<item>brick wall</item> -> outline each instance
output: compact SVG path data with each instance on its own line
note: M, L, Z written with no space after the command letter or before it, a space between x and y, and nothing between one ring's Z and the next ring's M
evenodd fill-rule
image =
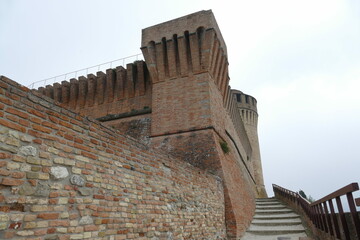
M226 236L223 185L221 179L189 164L171 158L153 150L128 137L123 136L115 130L89 118L64 109L47 98L33 92L2 76L0 82L0 197L0 238L5 239L146 239L154 237L162 239L220 239Z
M141 149L156 149L174 158L181 170L183 165L190 164L201 173L211 173L221 179L224 190L221 204L224 221L219 229L226 226L228 239L238 239L249 225L255 210L255 197L261 196L256 187L262 180L262 173L254 162L259 146L251 142L240 114L236 98L229 85L227 52L225 43L211 11L202 11L144 29L142 33L142 50L145 60L127 65L126 69L119 67L100 73L68 82L39 89L40 93L62 102L61 106L88 116L94 117L122 133L135 138L145 145ZM225 153L220 144L227 145L229 151ZM70 138L75 135L70 133L63 136ZM97 160L98 153L90 153ZM189 239L197 239L193 235Z
M136 61L135 63L127 64L126 69L120 66L113 69L108 69L106 73L98 72L96 76L93 74L88 74L87 78L82 76L77 79L71 79L69 82L64 80L61 84L47 85L45 88L41 87L37 90L42 94L53 99L58 102L62 103L62 106L95 118L99 118L109 115L130 114L134 111L141 111L145 109L151 109L152 88L146 64L142 61Z

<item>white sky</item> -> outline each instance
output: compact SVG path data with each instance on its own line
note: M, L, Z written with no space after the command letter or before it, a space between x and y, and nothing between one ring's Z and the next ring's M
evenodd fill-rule
M271 184L275 183L295 191L301 190L317 199L352 182L359 182L360 170L360 93L360 0L304 0L224 1L202 0L162 1L158 0L116 1L105 0L97 1L0 0L0 73L26 86L36 81L116 59L140 53L141 29L198 11L212 9L217 20L228 49L231 86L257 98L259 113L259 133L264 175L268 194L272 195Z

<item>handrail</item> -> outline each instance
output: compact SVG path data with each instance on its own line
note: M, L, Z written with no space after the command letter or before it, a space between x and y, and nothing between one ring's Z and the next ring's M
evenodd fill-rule
M359 214L356 210L355 204L360 207L360 198L354 199L352 193L360 189L358 183L352 183L316 201L310 204L307 200L301 197L300 194L281 187L277 185L273 184L273 189L276 197L286 199L300 207L300 208L311 221L315 228L339 239L344 239L349 240L355 238L350 238L349 223L354 226L357 236L355 239L360 239L360 223ZM350 210L352 221L346 221L345 215L340 197L346 195L348 202L348 206ZM333 202L334 198L336 202L337 212L335 210ZM339 216L341 225L338 221L337 215Z
M45 84L50 81L51 84L56 83L54 82L66 80L70 77L69 76L73 75L74 79L75 77L76 79L79 72L84 72L87 76L89 68L90 69L97 68L98 72L102 66L107 66L110 68L112 68L113 63L117 62L122 61L122 66L124 66L126 62L130 59L136 59L136 61L140 59L142 55L140 52L139 54L137 54L122 58L114 60L99 64L89 67L77 70L59 75L41 80L31 83L28 87L31 89L33 89L35 85L39 84L43 85L47 85ZM60 79L60 80L57 79L61 78Z
M350 192L353 192L359 190L359 186L358 183L352 183L348 185L326 196L312 203L312 205L315 205L321 202L323 202L327 201L331 199L333 199L340 196L345 195Z

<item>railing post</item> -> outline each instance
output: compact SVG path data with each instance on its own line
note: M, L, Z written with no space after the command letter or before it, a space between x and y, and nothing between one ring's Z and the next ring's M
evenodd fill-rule
M321 214L322 222L323 220L324 231L328 233L328 225L326 217L324 211L324 209L321 203L320 202L319 206Z
M340 217L342 225L346 240L350 240L350 235L348 227L345 216L342 205L340 197L336 197L336 201Z
M324 231L325 227L324 229L324 225L321 212L319 204L318 203L315 207L317 212L318 219L319 221L320 229Z
M327 220L330 234L333 236L334 235L332 222L331 219L328 209L327 204L325 201L323 204L325 213Z
M330 198L329 203L330 209L332 218L333 220L336 236L338 238L342 237L340 235L340 231L338 222L335 212L332 200Z
M356 210L352 193L350 192L351 193L347 193L348 205L349 203L350 211L352 216L356 231L359 240L360 238L360 223L358 214Z

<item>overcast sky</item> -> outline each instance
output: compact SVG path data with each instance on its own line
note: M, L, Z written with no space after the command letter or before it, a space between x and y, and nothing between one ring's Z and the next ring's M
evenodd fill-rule
M270 184L275 183L295 191L301 190L317 199L352 182L359 182L360 178L360 57L360 1L352 0L250 1L201 0L163 1L156 0L118 1L92 1L86 0L38 1L0 0L0 73L26 86L36 81L117 59L140 53L141 29L198 11L212 9L215 15L228 49L231 86L257 98L259 114L259 134L265 182L269 195L273 195Z

